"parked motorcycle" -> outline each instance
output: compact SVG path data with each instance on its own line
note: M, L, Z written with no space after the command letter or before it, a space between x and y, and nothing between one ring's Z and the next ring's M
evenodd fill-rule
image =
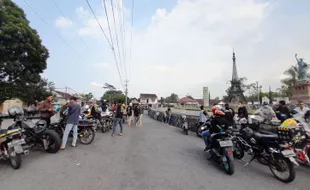
M9 130L4 129L0 130L0 159L5 160L9 160L10 163L13 168L16 169L20 168L22 161L21 155L23 154L27 154L30 152L27 150L23 150L23 145L25 145L25 141L22 136L22 132L20 129L16 129L10 130ZM0 125L1 127L2 119L9 118L9 117L1 115L0 116Z
M217 162L225 169L226 173L230 175L234 174L234 166L233 147L232 136L228 133L223 130L223 126L218 126L221 132L212 134L210 139L211 143L211 148L208 152L208 156L207 159L209 160L213 160Z
M293 150L289 150L282 144L279 141L278 135L271 133L265 133L259 132L254 130L249 127L247 127L241 130L241 135L237 137L237 141L240 146L234 148L242 152L243 151L247 152L248 154L252 156L251 160L244 165L246 166L254 160L258 160L262 165L268 165L271 171L276 178L281 181L287 183L292 182L295 178L295 172L294 165L298 166L299 165L294 158L296 155Z
M183 131L187 136L188 134L189 128L188 123L186 119L186 115L182 114L181 117L181 127Z
M79 121L78 130L78 137L81 143L84 144L91 144L93 141L95 137L95 133L94 126L93 122L92 122L88 120L81 120ZM62 139L65 130L66 124L66 118L62 118L59 122L55 122L50 125L50 129L52 129L56 131ZM71 129L69 136L72 137L73 137L73 132Z
M56 153L59 151L61 144L61 140L58 134L54 131L47 128L47 123L43 120L39 120L39 121L35 123L28 120L35 119L39 119L39 117L27 117L20 115L16 114L14 118L14 124L12 125L8 128L9 130L14 129L22 129L22 136L25 140L27 146L24 146L24 149L28 150L32 148L33 147L43 147L46 152L51 153Z

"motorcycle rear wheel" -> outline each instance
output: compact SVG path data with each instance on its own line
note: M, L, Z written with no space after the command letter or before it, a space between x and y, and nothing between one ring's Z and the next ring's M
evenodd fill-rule
M279 180L285 183L289 183L293 181L295 178L295 169L292 162L287 158L283 156L278 156L274 162L270 161L269 162L269 167L274 176ZM286 177L281 177L279 173L280 173L282 169L284 169L288 172L288 176ZM287 165L283 167L283 164Z
M20 154L16 154L15 156L10 156L9 159L10 165L15 169L19 169L21 165L22 161L21 156Z
M240 142L236 142L234 146L234 150L235 149L233 153L234 157L234 158L241 159L243 158L245 153L244 152L244 151Z
M229 175L233 175L234 173L234 171L235 169L233 160L230 160L228 156L226 156L227 161L223 163L224 168L226 173Z
M49 153L57 153L59 151L61 144L61 139L59 135L59 134L52 130L47 130L41 135L44 136L48 136L48 147L45 151Z
M80 133L79 138L81 143L87 145L92 143L95 137L95 133L93 129L91 128L84 128Z

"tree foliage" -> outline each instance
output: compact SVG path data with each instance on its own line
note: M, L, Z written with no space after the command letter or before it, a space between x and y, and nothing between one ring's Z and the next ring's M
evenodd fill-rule
M33 86L40 84L39 86L43 84L40 75L46 68L46 61L49 56L48 50L43 46L40 38L36 31L29 26L29 23L23 10L10 0L2 0L2 3L0 11L0 90L1 98L0 103L8 99L16 97L16 98L20 98L21 92Z
M178 103L179 99L178 95L174 93L173 92L170 96L166 97L166 101L165 99L166 103Z
M82 99L87 101L93 99L94 97L94 95L90 92L90 93L83 94L85 93L78 94L80 95L78 96L82 98Z
M126 99L126 95L121 91L117 90L109 90L104 93L104 94L101 98L101 100L106 100L113 103L117 103L119 102L124 103Z
M292 96L292 92L293 88L297 82L298 80L298 66L297 64L292 66L286 70L285 70L283 74L287 77L283 79L282 78L281 83L282 83L281 88L278 89L282 96L285 97L290 97ZM304 68L307 73L307 78L310 78L310 74L308 73L309 67L306 63L304 66Z

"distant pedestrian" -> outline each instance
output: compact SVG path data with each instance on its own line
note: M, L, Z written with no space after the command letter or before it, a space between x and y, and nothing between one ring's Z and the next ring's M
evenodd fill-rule
M51 122L51 118L54 114L53 105L51 103L53 99L53 97L52 96L48 96L45 101L41 102L40 106L39 104L40 117L41 119L46 121L47 125L48 126L49 126Z
M142 107L140 103L139 106L139 121L138 126L142 126L142 121L144 109L143 106Z
M127 119L128 127L132 126L131 125L132 120L133 122L133 107L131 102L127 108L127 112L128 120Z
M138 124L140 112L138 105L135 105L134 108L134 112L135 124L137 127Z
M118 125L120 126L120 133L117 135L122 136L123 136L123 132L122 117L123 119L122 107L120 103L115 106L116 108L114 120L114 124L111 136L115 136L115 131Z
M80 105L77 104L77 98L73 97L70 98L70 103L68 106L68 114L67 123L64 134L62 140L62 145L59 149L64 150L66 146L68 137L73 127L73 137L72 146L75 147L76 145L78 134L79 114L80 116L81 109Z
M170 108L168 108L166 112L167 114L167 120L166 118L167 124L170 124L171 120L172 113Z

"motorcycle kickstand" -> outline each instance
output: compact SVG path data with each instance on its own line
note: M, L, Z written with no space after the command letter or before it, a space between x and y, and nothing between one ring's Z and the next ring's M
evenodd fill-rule
M251 163L255 158L256 157L252 157L250 161L245 164L244 167L245 167Z

